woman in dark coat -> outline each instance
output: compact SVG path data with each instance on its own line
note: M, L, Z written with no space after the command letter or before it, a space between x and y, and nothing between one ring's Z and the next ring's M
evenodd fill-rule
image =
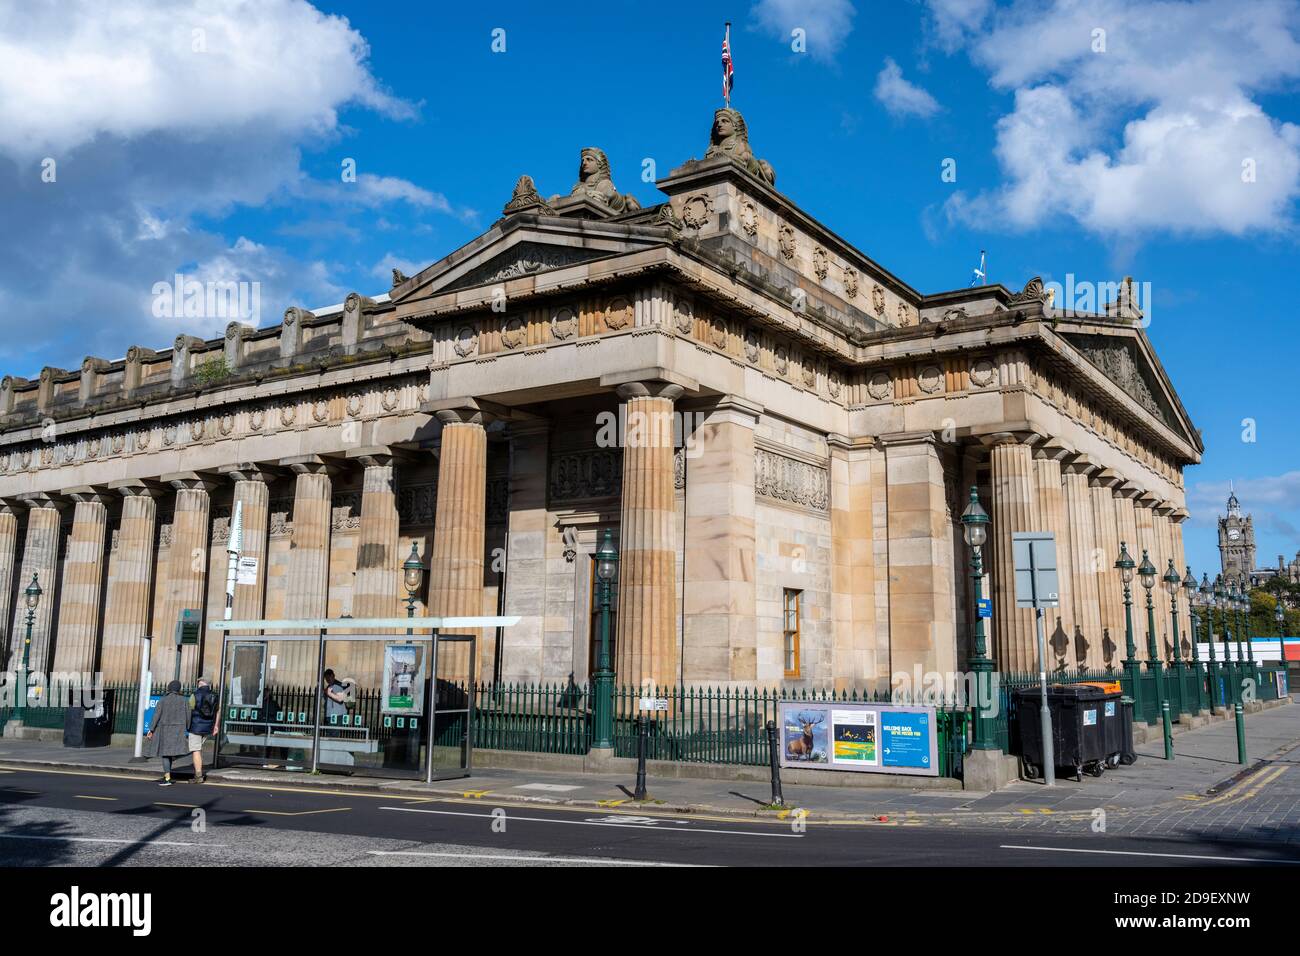
M164 776L159 785L168 786L172 785L171 772L173 758L186 756L189 752L186 736L190 715L190 705L188 699L182 695L180 682L173 680L167 686L167 693L156 706L150 731L147 736L145 755L160 757L163 763Z

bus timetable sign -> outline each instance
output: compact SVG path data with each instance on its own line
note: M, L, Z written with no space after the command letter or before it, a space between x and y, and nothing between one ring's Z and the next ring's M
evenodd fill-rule
M195 646L200 643L201 613L199 609L184 609L179 613L174 634L177 646Z

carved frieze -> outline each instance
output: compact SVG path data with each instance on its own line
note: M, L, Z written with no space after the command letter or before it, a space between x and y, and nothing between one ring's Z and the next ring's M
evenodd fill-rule
M746 200L741 203L740 220L743 231L752 239L757 234L758 228L758 217L756 209L753 203Z
M454 341L454 349L457 355L463 358L469 357L477 352L478 346L478 335L473 327L466 325L459 328Z
M813 264L814 272L818 278L823 280L827 277L829 270L829 259L827 250L819 246L815 246L813 253Z
M760 341L758 332L751 328L745 330L745 336L744 347L746 360L754 365L758 363L760 355Z
M502 328L501 340L504 347L508 349L514 349L523 344L525 336L525 325L523 319L517 315L506 318Z
M855 298L859 290L858 281L858 273L856 269L847 265L844 269L844 278L843 282L846 295L850 298Z
M997 384L997 367L991 359L981 358L972 362L970 370L970 378L973 385L982 388Z
M558 310L553 316L551 322L552 334L556 339L563 340L571 338L576 334L578 325L577 318L571 309L566 307Z
M944 382L944 372L938 365L929 365L922 368L918 375L917 384L921 391L927 394L935 394L943 390Z
M633 307L626 297L618 296L609 301L606 311L605 324L608 329L619 331L631 324L633 320Z
M869 378L867 384L867 390L870 397L876 400L885 400L893 397L893 378L888 372L880 371L872 374Z
M692 300L679 296L674 300L673 319L675 328L680 334L688 335L693 331L695 319Z
M829 474L828 469L760 448L755 450L755 493L760 497L826 514L829 508Z
M682 220L686 227L697 230L706 225L712 210L711 198L706 194L698 194L687 198L682 207Z
M531 275L544 271L581 263L601 255L598 251L551 245L528 241L519 243L508 250L469 271L464 276L447 287L453 290Z
M554 502L616 496L621 493L622 461L621 448L592 448L581 451L552 455L548 487L550 500Z
M781 255L788 260L793 259L796 247L796 242L794 229L790 226L784 223L780 225L778 232L778 244Z

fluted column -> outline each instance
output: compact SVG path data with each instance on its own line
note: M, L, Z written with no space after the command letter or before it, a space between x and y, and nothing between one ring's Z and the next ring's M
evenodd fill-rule
M1066 531L1073 575L1071 580L1074 621L1074 644L1085 651L1082 655L1084 666L1100 669L1103 665L1103 634L1097 570L1105 563L1104 552L1100 549L1095 527L1088 477L1097 468L1085 457L1079 456L1065 466L1062 483L1066 515Z
M990 456L994 557L991 587L994 604L993 618L998 668L1005 671L1038 671L1034 611L1016 608L1014 562L1012 533L1037 530L1038 510L1032 450L1022 439L1008 434L993 438Z
M28 522L19 585L20 592L27 587L35 573L43 591L34 619L29 657L29 669L43 673L48 669L54 620L58 617L59 599L57 575L62 502L45 495L36 495L23 500L29 508ZM20 600L14 616L13 628L16 665L21 666L26 630L25 624L26 608Z
M1061 460L1069 451L1051 442L1036 448L1034 461L1035 487L1039 508L1039 530L1054 534L1058 579L1058 607L1044 609L1044 628L1049 658L1054 666L1063 662L1066 667L1079 666L1079 655L1075 640L1073 597L1074 590L1072 553L1067 526L1062 478Z
M252 584L236 584L231 616L235 620L261 620L264 614L267 571L267 546L269 527L269 483L274 477L272 472L254 463L247 463L221 470L234 481L234 493L232 505L232 522L234 506L239 505L241 509L242 540L240 558L254 558L257 562L256 581Z
M1101 611L1101 637L1100 658L1117 669L1124 656L1125 640L1125 629L1122 587L1119 572L1114 569L1114 562L1118 559L1120 547L1116 500L1111 490L1118 479L1113 472L1103 471L1092 475L1088 489L1098 550L1098 559L1095 571L1096 584Z
M655 381L620 385L617 392L624 402L623 463L620 545L618 634L615 647L617 682L624 685L669 685L678 683L676 558L673 419L674 403L684 390L678 385Z
M327 617L331 527L332 523L332 467L315 455L281 460L295 475L291 541L284 583L285 594L283 613L288 620L318 619ZM317 648L307 643L284 643L282 648L281 679L301 683L307 683L316 666Z
M564 650L558 639L569 637L561 632L548 634L546 624L547 539L555 531L549 519L547 496L549 446L551 421L543 420L510 423L509 547L504 613L522 617L518 624L503 631L503 646L500 651L502 678L506 683L534 679L545 672L547 662L554 659L563 660ZM585 630L579 640L569 640L571 669L585 679L588 657Z
M356 456L363 469L362 492L352 604L352 617L363 618L402 616L400 564L406 559L399 551L399 517L394 456L388 449L368 449ZM383 647L379 643L339 645L345 670L364 686L377 686L382 677Z
M80 488L67 493L75 502L72 527L65 556L60 600L61 604L55 648L54 671L89 673L96 669L107 524L107 510L103 493L91 488Z
M486 505L486 434L482 412L474 408L442 409L436 413L443 424L439 464L436 513L430 568L430 588L428 606L433 617L483 615L483 593ZM470 663L462 647L447 647L441 653L439 669L447 678L459 680L470 677ZM395 565L392 570L395 577L399 572ZM456 629L469 634L468 629Z
M1169 517L1172 507L1162 501L1156 504L1152 510L1152 520L1154 533L1155 551L1152 555L1152 561L1156 565L1158 576L1155 599L1156 615L1159 638L1158 645L1167 662L1172 659L1172 608L1162 577L1167 573L1170 560L1174 558L1171 528ZM1183 572L1181 568L1177 568L1180 578ZM1179 630L1186 631L1185 625Z
M13 504L7 501L0 501L0 623L12 621L14 611L12 600L20 555L17 550L18 536L18 518ZM15 639L16 632L6 628L3 648L0 652L0 669L12 669L9 660L12 650L18 643Z
M176 660L179 653L181 680L187 683L199 676L215 681L217 675L200 675L198 671L204 644L209 641L221 642L221 633L206 631L206 587L209 558L210 494L216 483L195 473L181 473L164 477L174 490L174 514L172 528L172 540L167 568L166 613L160 646L154 648L154 671L170 679L176 668ZM197 610L202 624L199 646L176 647L173 637L176 624L183 610Z
M1172 541L1172 547L1175 566L1179 573L1185 575L1188 570L1182 524L1189 516L1186 510L1179 506L1170 516L1170 526ZM1197 639L1191 627L1189 596L1186 590L1180 590L1178 598L1179 630L1186 637L1189 647Z
M124 481L111 486L122 495L122 507L116 546L109 557L109 582L105 613L103 647L100 667L107 683L135 683L139 680L141 639L150 632L155 565L156 503L158 487L137 481Z

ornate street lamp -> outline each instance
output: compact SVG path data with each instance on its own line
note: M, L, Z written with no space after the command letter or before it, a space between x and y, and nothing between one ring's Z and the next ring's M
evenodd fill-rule
M1285 675L1287 668L1285 653L1285 633L1284 629L1285 615L1281 596L1279 593L1275 608L1274 617L1277 627L1279 643L1279 659L1280 673ZM1280 695L1282 688L1280 682L1277 687ZM1279 679L1275 675L1275 680Z
M613 734L613 710L614 676L610 656L610 619L612 586L617 574L618 554L613 545L611 529L606 529L600 549L595 554L597 579L599 583L601 619L600 646L594 678L593 695L593 748L612 749L614 745Z
M1126 542L1121 542L1121 553L1113 566L1120 572L1123 588L1125 616L1126 657L1123 663L1124 670L1128 675L1134 703L1134 713L1140 716L1144 713L1141 692L1141 664L1137 657L1132 618L1132 601L1131 586L1134 576L1135 563L1126 548Z
M25 723L25 714L28 698L28 692L27 682L30 671L30 653L35 612L43 592L39 585L37 573L33 573L32 580L24 592L27 611L26 618L26 632L22 664L23 676L18 689L22 696L19 706L19 721Z
M1210 694L1210 707L1212 715L1216 713L1220 702L1219 668L1216 659L1213 629L1214 623L1213 618L1215 597L1206 572L1203 576L1199 591L1199 604L1205 610L1206 634L1206 641L1210 659L1208 667Z
M1161 580L1170 598L1171 605L1172 637L1172 665L1170 675L1175 682L1179 700L1178 707L1180 712L1188 711L1184 675L1184 663L1181 657L1181 642L1177 610L1177 597L1182 585L1182 580L1173 565L1172 559L1168 559L1167 569Z
M408 615L408 619L415 617L416 596L420 589L423 578L424 570L418 554L418 544L413 541L410 555L402 565L403 575L403 583L408 595L406 600ZM408 628L407 633L412 634L412 630Z
M1261 676L1260 671L1253 652L1253 643L1250 636L1250 621L1252 610L1252 603L1249 590L1244 584L1240 590L1240 598L1243 627L1243 634L1245 642L1248 662L1255 677L1257 687Z
M992 674L995 663L988 657L984 621L980 607L983 597L982 548L987 541L990 518L979 502L977 487L971 486L968 504L960 518L965 542L971 550L971 574L973 579L975 606L974 637L974 654L969 663L975 675L976 692L973 749L982 750L1001 749L996 741L992 718L988 716L993 701L982 699L992 693Z
M1165 759L1170 760L1174 758L1172 743L1172 731L1170 711L1164 683L1162 663L1158 651L1152 590L1155 588L1158 572L1145 549L1142 561L1138 568L1139 579L1146 592L1146 605L1148 621L1148 666L1154 680L1164 732Z

